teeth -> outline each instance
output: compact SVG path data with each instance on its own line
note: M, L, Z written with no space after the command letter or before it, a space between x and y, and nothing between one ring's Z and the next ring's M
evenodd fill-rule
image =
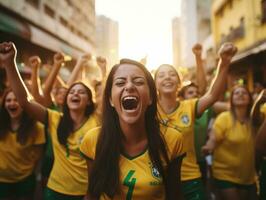
M138 104L138 100L137 97L131 96L127 96L129 97L124 97L122 101L122 105L125 110L132 110L136 109Z
M132 96L127 96L129 97L126 97L122 100L137 100L137 98Z

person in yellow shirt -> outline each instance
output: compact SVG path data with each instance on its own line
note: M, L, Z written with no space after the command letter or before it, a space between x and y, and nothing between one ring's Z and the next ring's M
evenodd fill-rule
M28 114L35 119L45 124L51 137L54 155L54 163L48 182L44 197L45 200L61 200L70 199L79 200L83 199L86 194L88 182L86 161L81 156L79 152L79 146L84 135L88 130L97 126L97 122L93 115L94 109L94 104L92 100L92 94L90 89L86 85L81 82L73 83L68 89L63 107L62 115L58 112L53 111L44 107L36 102L31 100L27 90L19 75L15 61L17 52L14 44L10 42L5 42L0 44L0 63L5 69L12 89L17 97L19 103Z
M36 184L34 170L38 161L41 157L44 147L45 142L44 126L30 118L28 114L23 111L11 89L7 89L3 96L3 101L0 110L0 199L22 199L29 200L33 199Z
M88 196L90 200L95 199L110 199L119 200L124 199L131 200L154 199L152 200L173 199L179 199L180 192L178 186L180 177L179 173L183 151L183 143L182 135L177 131L171 128L165 126L159 127L159 122L157 118L157 98L155 85L151 75L143 65L136 61L128 59L122 59L119 63L112 68L107 80L103 96L103 115L101 128L92 130L87 134L82 142L80 150L87 160L89 179Z
M194 99L181 101L177 100L179 86L181 85L181 79L177 71L172 65L166 64L160 65L155 74L155 81L158 92L158 104L159 116L161 123L167 126L172 127L180 131L184 137L184 147L187 154L182 163L181 172L182 188L185 198L189 200L200 199L206 199L204 190L201 178L201 174L196 159L194 144L194 126L195 118L199 116L217 100L223 90L231 59L235 54L237 50L233 44L229 43L225 43L221 48L219 52L220 58L216 77L214 79L213 83L208 92L198 99Z
M254 137L252 133L252 127L250 117L250 113L252 105L252 97L247 88L241 85L237 85L232 90L230 97L231 110L221 113L215 120L210 137L205 146L201 147L204 153L213 153L213 160L212 169L215 185L217 189L217 195L223 199L227 200L236 199L256 199L255 170L255 166Z

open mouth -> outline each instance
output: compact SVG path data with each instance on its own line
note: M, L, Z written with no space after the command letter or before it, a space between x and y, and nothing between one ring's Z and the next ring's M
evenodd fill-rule
M122 100L122 105L125 110L135 110L137 108L138 104L138 98L136 97L131 96L129 97L124 97Z
M74 98L70 101L74 103L79 103L80 101L80 99L76 98Z
M19 109L17 108L9 108L8 110L13 113L14 112L15 112Z

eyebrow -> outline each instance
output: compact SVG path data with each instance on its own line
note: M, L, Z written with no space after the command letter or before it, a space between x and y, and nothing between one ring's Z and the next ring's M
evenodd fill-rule
M136 79L140 78L145 80L145 77L143 76L136 76L132 78L133 80ZM124 79L128 79L125 77L115 77L114 80L121 79L126 80Z

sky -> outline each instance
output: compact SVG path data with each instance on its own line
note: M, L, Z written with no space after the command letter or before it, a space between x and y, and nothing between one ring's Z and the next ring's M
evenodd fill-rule
M119 58L129 58L139 60L147 55L147 67L151 70L163 63L167 63L172 64L172 39L171 20L175 17L180 15L180 0L96 0L96 15L104 15L119 23Z

